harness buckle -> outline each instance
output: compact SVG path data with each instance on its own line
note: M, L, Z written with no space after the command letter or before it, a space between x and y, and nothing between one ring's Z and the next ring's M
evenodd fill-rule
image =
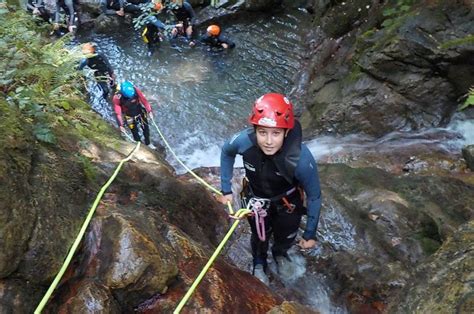
M282 200L284 204L284 205L287 209L286 212L290 214L293 213L296 207L296 205L291 203L289 203L288 199L285 197L283 197Z

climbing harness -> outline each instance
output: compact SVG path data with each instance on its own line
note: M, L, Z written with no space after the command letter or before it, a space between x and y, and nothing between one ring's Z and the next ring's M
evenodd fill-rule
M265 218L270 207L271 199L252 197L249 201L247 207L252 213L255 218L255 222L258 238L259 236L260 241L264 242L266 241L265 222Z
M66 258L58 273L54 279L52 283L35 310L34 313L37 314L41 313L65 272L71 261L83 237L90 222L101 199L107 189L111 184L114 180L120 171L124 163L130 160L133 156L139 149L141 143L137 142L135 147L131 153L125 158L120 161L114 172L107 182L103 185L98 194L86 218L83 223L81 228L73 244L70 249Z
M146 35L148 31L148 27L145 27L141 35L142 36L142 40L146 43L149 43L149 41Z

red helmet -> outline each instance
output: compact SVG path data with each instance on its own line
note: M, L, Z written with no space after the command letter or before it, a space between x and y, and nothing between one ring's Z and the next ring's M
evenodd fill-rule
M293 106L286 96L276 93L268 93L257 99L253 107L253 111L249 118L249 122L254 125L268 127L272 127L290 129L294 128L294 119Z

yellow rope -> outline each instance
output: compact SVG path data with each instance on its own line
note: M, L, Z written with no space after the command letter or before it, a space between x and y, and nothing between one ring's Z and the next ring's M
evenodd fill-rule
M211 257L198 276L195 280L192 285L178 305L176 309L174 310L173 314L179 314L182 309L188 300L194 292L196 288L214 261L220 253L225 244L228 240L236 228L240 221L240 218L242 218L251 212L250 210L244 208L238 210L235 215L238 219L234 222L232 226Z
M122 165L126 162L131 159L134 154L139 148L141 143L137 142L136 146L132 152L125 158L121 160L119 164L116 168L113 174L106 183L101 189L96 198L73 244L70 249L68 254L60 270L53 281L48 290L44 296L34 312L36 314L40 314L48 301L61 279L72 259L81 241L98 205L102 197L106 190L114 180L118 174L121 169Z
M223 248L226 242L227 242L239 223L241 218L245 217L247 215L251 212L249 209L244 208L239 210L234 214L232 206L230 202L227 202L228 209L230 214L232 218L236 219L228 232L204 267L187 292L174 311L173 314L179 314L182 309L195 290L206 273ZM200 182L209 189L217 194L222 196L222 193L210 185L196 174L180 160L169 144L164 136L156 124L152 115L151 120L157 131L165 144L170 151L179 163Z
M209 184L194 172L181 161L172 148L155 122L155 121L152 115L151 120L157 131L165 144L169 150L178 162L190 173L200 182L209 189L215 193L219 195L223 194L218 190ZM231 202L227 202L228 209L230 214L234 214L232 207L230 203Z

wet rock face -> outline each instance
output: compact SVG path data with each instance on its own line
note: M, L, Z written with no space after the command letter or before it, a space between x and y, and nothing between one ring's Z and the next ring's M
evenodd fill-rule
M16 120L13 113L2 108L7 104L0 103L0 112L4 119L0 122L0 126L3 130L9 128L16 132L4 137L0 142L2 149L0 152L0 185L2 189L0 192L0 278L6 277L16 270L23 257L24 252L27 250L28 242L32 232L36 216L34 208L31 206L29 178L32 166L33 151L29 148L33 145L32 141L27 141L28 132L21 127L22 121Z
M0 313L32 313L36 307L37 303L37 300L40 300L44 292L35 285L20 279L0 279Z
M342 165L327 165L320 168L324 201L319 227L321 250L318 258L308 259L308 268L332 278L334 293L346 301L351 311L358 311L367 305L377 308L381 304L402 301L395 296L412 282L414 268L418 265L423 265L426 258L436 252L443 242L453 234L457 228L474 217L474 193L472 186L454 179L411 176L394 177L381 170L368 168L353 169ZM450 273L454 271L449 265L440 266L439 272ZM457 254L464 254L462 250Z
M0 125L1 129L9 131L1 143L0 157L0 177L2 189L0 195L0 278L4 278L15 272L15 278L21 278L35 284L49 282L54 276L68 249L63 243L70 244L86 209L83 205L87 200L86 180L82 169L77 161L69 157L59 148L52 150L48 150L31 140L32 134L28 131L23 129L21 121L11 111L1 110L4 122L9 126ZM65 176L64 172L74 175Z
M451 312L455 309L456 313L472 313L474 306L474 289L471 284L473 279L474 267L474 221L472 220L464 224L445 242L438 252L417 268L416 273L407 288L403 290L398 303L394 302L388 312L406 313L410 312L431 313L444 313Z
M352 24L351 30L336 31L326 30L323 16L321 30L315 30L310 46L310 58L307 68L311 69L309 74L308 93L302 99L308 110L303 117L304 125L308 128L327 132L350 133L361 132L372 135L379 136L395 130L411 130L442 125L448 122L457 105L458 99L474 81L474 74L472 70L472 59L468 57L474 48L468 37L474 32L469 13L470 8L466 5L451 5L447 2L440 1L438 5L414 7L411 13L394 19L389 26L381 27L377 19L369 15L365 18L359 17L360 23ZM361 6L361 14L365 11L379 17L383 9L367 3L368 8ZM325 30L334 36L339 36L338 40L331 37ZM350 0L344 7L351 5ZM340 3L337 7L343 9Z
M79 285L79 290L74 291L66 303L61 305L58 310L59 313L107 313L116 314L121 313L120 309L109 289L92 281L87 281Z

